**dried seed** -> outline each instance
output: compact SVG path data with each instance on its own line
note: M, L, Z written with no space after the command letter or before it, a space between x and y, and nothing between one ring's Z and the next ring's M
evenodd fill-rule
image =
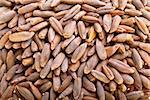
M48 25L48 23L49 22L46 21L42 22L34 26L29 29L30 32L35 32L40 30Z
M72 36L75 31L76 23L76 21L71 21L71 22L67 24L64 28L64 33L63 34L64 38L70 38Z
M9 69L6 75L6 80L9 80L7 81L11 80L14 76L16 72L17 68L18 67L14 65L14 66Z
M46 78L46 77L50 71L50 70L52 63L53 59L50 59L45 66L41 71L40 73L40 77L43 79Z
M138 69L141 69L143 66L143 61L138 51L134 48L133 50L132 48L132 57L134 62L136 66L134 66Z
M114 78L113 72L110 70L110 68L105 65L102 66L104 74L111 80L115 79Z
M109 61L110 65L111 65L115 68L121 72L126 73L134 73L134 70L128 65L119 60L115 59L111 59L113 58L109 59Z
M61 85L61 82L60 77L54 76L53 77L53 87L54 91L58 91Z
M111 28L112 20L112 16L109 14L105 14L103 18L103 26L105 31L108 32L109 32L109 31Z
M9 40L12 42L20 42L28 40L32 38L35 33L33 32L29 32L26 31L22 32L17 32L10 35L9 36Z
M27 100L30 100L28 99L33 100L34 100L34 97L32 93L26 88L20 86L16 86L17 89L20 94Z
M45 43L45 44L41 53L40 59L40 63L41 67L44 67L48 61L50 56L51 51L50 48L50 44L49 43Z
M4 11L2 14L1 12L0 20L0 24L2 24L9 21L15 16L16 12L12 10L6 12ZM5 13L4 14L4 12L5 12Z
M21 14L27 13L32 11L38 7L38 4L36 3L33 3L26 5L18 9L18 13Z
M76 63L83 55L87 47L87 43L84 43L82 44L78 47L77 48L74 52L71 58L71 62L74 63Z
M30 81L29 84L31 88L31 90L34 96L39 100L43 97L42 96L40 92L37 87L35 87Z
M118 15L116 15L115 17L114 15L111 26L110 33L112 33L116 31L121 21L121 17Z
M123 79L120 73L115 69L110 67L110 68L114 75L114 81L118 84L122 84L123 83Z
M55 70L56 68L60 67L60 66L65 58L65 54L63 54L62 52L58 54L53 61L51 66L51 70Z
M85 77L83 77L83 85L84 83L83 87L88 90L92 92L95 92L96 90L96 88L94 84Z
M72 79L72 77L71 76L67 76L63 82L62 83L58 90L58 93L60 93L66 89L69 85Z
M95 54L90 58L89 59L87 62L85 67L84 68L84 72L85 74L89 74L96 66L98 62L98 58L96 54Z
M105 83L109 83L111 81L105 76L106 75L101 72L94 70L92 70L91 73L94 77L101 81Z
M73 95L75 99L78 99L80 95L81 91L82 83L82 81L80 77L79 77L74 80L73 91Z
M131 76L133 77L134 81L134 85L136 89L141 90L142 90L142 82L139 74L135 67L133 67L131 68L135 71L134 72Z
M144 87L148 89L150 88L150 81L146 76L142 75L140 75L141 80Z
M52 87L52 83L49 81L45 83L39 88L40 92L44 93L44 92L48 90Z
M140 97L144 96L144 95L143 91L131 91L133 92L128 92L130 93L126 94L127 99L131 100L135 99L139 99Z
M107 54L103 44L102 43L98 38L96 41L96 49L98 56L101 60L105 60L107 58Z
M130 75L126 74L121 74L121 75L123 79L125 84L134 84L134 80Z

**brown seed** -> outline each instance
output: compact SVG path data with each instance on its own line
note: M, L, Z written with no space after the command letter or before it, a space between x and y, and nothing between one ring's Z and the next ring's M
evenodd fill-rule
M64 22L65 21L72 18L73 17L80 11L81 6L77 4L78 5L73 6L63 18Z
M62 73L63 71L64 73L67 72L69 65L69 61L67 57L66 57L63 62L61 66Z
M69 66L69 70L73 71L74 73L80 66L80 61L75 62L77 63L71 63Z
M56 68L60 67L60 66L65 58L65 54L63 54L62 52L58 54L53 61L51 66L51 70L55 70Z
M86 30L85 25L83 21L79 21L77 25L78 27L79 34L82 39L86 39L87 33L86 35Z
M121 75L123 79L125 84L134 84L134 80L130 75L126 74L121 74Z
M58 90L58 93L60 93L66 89L69 85L71 83L72 77L71 76L67 76L63 82L62 83Z
M74 80L73 91L73 95L75 99L78 99L80 95L81 91L82 83L82 81L80 77L79 77Z
M150 71L149 69L140 69L139 72L146 76L150 76L149 70Z
M142 75L140 75L141 80L144 87L148 89L150 88L150 81L146 76Z
M109 32L109 31L111 28L112 20L112 16L109 14L105 14L103 18L103 26L105 31L108 32Z
M14 66L9 69L6 75L6 80L9 80L7 81L11 80L14 76L16 72L17 68L18 67L14 65Z
M9 38L9 36L11 33L11 31L10 31L6 33L5 33L0 40L0 49L2 49L5 45Z
M41 100L48 100L49 98L49 92L45 92L43 95Z
M30 32L24 31L25 32L20 32L14 33L10 35L9 36L9 40L12 42L20 42L28 40L32 38L35 33L34 32Z
M50 71L50 70L52 63L53 59L50 59L45 66L40 72L40 76L42 79L46 78L46 77Z
M33 12L33 16L41 17L48 18L52 16L55 16L55 13L52 11L44 11L38 10L34 10Z
M60 77L54 76L53 77L53 87L54 91L58 91L61 85L61 82Z
M117 88L117 84L113 81L112 80L109 84L110 91L114 92L114 90L115 92Z
M20 94L27 100L30 100L28 99L33 100L34 100L34 97L32 93L26 88L20 86L16 86L17 89Z
M85 74L89 74L96 66L98 62L98 58L97 55L94 55L90 58L89 59L87 62L85 67L84 68L84 72Z
M7 87L7 88L1 97L2 100L8 99L8 98L12 96L14 88L15 87L11 85Z
M124 10L127 4L128 0L119 0L119 7L118 8L122 10Z
M45 20L41 17L31 17L27 19L26 18L26 22L30 22L31 25L35 25Z
M121 72L126 73L134 73L134 70L128 65L119 60L115 59L111 59L113 58L109 59L109 61L110 65L111 65L115 68Z
M134 62L136 66L134 66L138 69L141 69L143 66L143 61L138 51L134 48L133 50L132 48L132 57Z
M34 96L39 100L43 97L42 96L40 92L37 87L35 87L30 81L29 84L31 88L31 90Z
M92 70L91 73L94 77L101 81L105 83L109 83L111 81L105 76L106 75L101 72L94 70Z
M2 95L4 93L8 86L8 83L6 79L6 74L4 74L1 80L0 85L0 95Z
M45 83L39 88L40 92L44 93L44 92L48 90L52 87L52 83L49 81Z
M29 47L27 47L24 51L22 55L22 58L26 58L31 56L32 54L31 48Z
M88 90L92 92L95 92L96 91L96 87L95 87L94 83L93 83L90 81L85 77L83 77L83 87Z
M144 95L143 91L131 91L133 92L128 92L130 93L126 94L127 99L131 100L135 99L139 99L140 97L144 96Z
M26 5L18 9L18 13L21 14L27 13L32 11L38 7L38 4L36 3L33 3Z
M73 18L73 19L77 21L78 20L87 13L85 11L81 11L77 13Z
M0 20L0 24L2 24L11 20L15 15L16 14L15 11L11 10L6 12L4 11L5 12L1 13Z
M115 79L114 78L113 72L110 70L110 68L105 65L102 66L104 74L111 80Z
M40 59L40 63L41 67L44 67L48 61L50 56L51 51L50 48L50 44L49 43L45 43L45 44L41 53Z
M61 36L63 34L63 30L62 26L58 20L56 18L52 17L48 19L50 20L49 21L52 26L56 32L58 32Z
M71 62L74 63L76 63L83 55L87 47L87 43L84 43L82 44L78 47L77 48L74 52L71 58Z
M133 67L131 68L135 71L131 76L133 77L134 81L134 85L136 89L141 90L142 90L142 82L139 74L135 67Z
M103 44L102 43L98 38L96 41L96 49L98 56L101 60L105 60L107 58L107 54Z
M27 75L26 80L31 81L36 81L40 76L38 72L33 72L35 73L31 73L28 77Z
M116 31L121 21L121 17L118 15L117 15L113 17L113 20L111 26L110 33L112 33Z
M7 69L10 69L15 63L15 56L12 50L10 50L7 54L6 62L7 66Z
M118 84L122 84L123 83L123 79L120 73L115 69L110 67L110 68L114 75L114 81Z
M41 40L45 39L48 31L48 28L45 28L41 30L38 35L40 39L43 39Z
M105 100L115 100L115 97L110 93L106 91L105 92L105 98L106 96Z
M30 32L36 32L40 30L48 25L48 23L49 22L46 21L42 22L34 26L29 29Z
M144 6L142 2L140 1L142 0L134 0L132 1L134 6L138 9L141 10L139 9L144 8Z
M138 27L144 34L148 35L149 33L149 31L146 25L143 21L144 20L142 20L136 16L135 19L135 21Z
M72 36L75 31L76 23L76 21L71 21L71 22L67 24L64 28L64 33L63 34L64 38L70 38Z
M73 89L73 84L71 84L62 92L61 93L59 96L59 99L63 98L68 95L72 93Z

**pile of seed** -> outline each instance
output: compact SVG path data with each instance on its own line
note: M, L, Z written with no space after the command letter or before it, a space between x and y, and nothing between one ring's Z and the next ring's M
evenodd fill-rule
M79 100L148 100L150 93L150 0L0 0L0 100Z

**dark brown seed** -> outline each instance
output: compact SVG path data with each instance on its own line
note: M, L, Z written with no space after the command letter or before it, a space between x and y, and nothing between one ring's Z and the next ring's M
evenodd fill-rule
M33 100L34 100L34 97L32 93L26 88L20 86L16 86L17 89L20 94L27 100L30 100L28 99Z
M43 97L42 96L40 92L37 87L35 87L30 81L29 84L31 88L31 90L34 96L39 100Z

